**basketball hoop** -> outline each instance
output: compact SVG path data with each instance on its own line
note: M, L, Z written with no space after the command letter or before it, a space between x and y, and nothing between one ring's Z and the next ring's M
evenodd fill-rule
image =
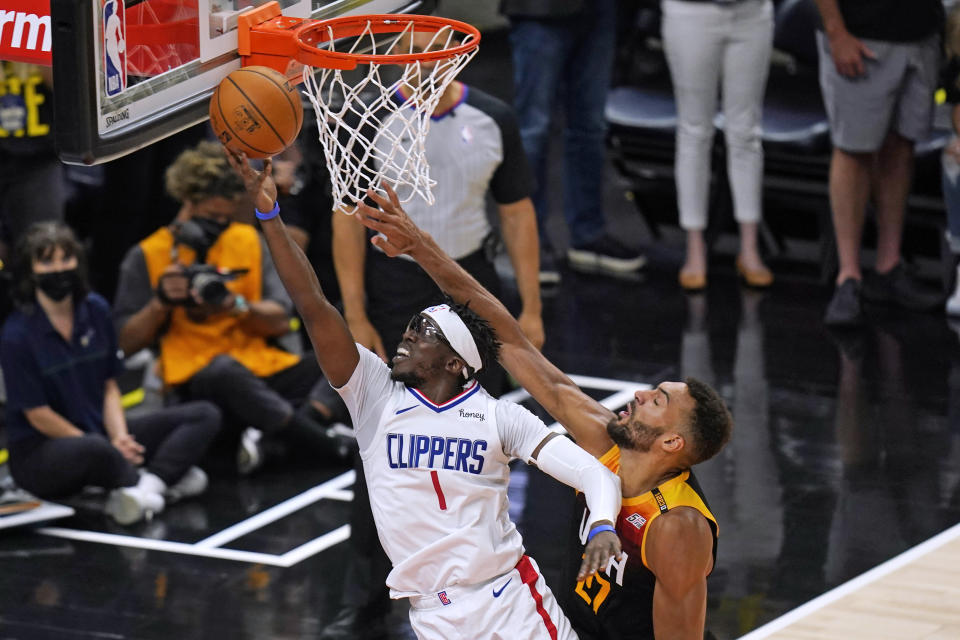
M270 3L240 17L240 52L246 65L268 65L290 75L292 61L303 65L302 76L306 93L313 106L331 180L335 208L353 213L369 187L378 188L384 181L396 191L402 203L418 195L431 205L434 201L429 168L425 155L425 140L433 113L443 93L476 52L481 37L477 28L459 21L431 16L409 15L374 15L343 17L322 21L285 18ZM431 34L428 45L414 52L412 35ZM386 66L400 71L395 81L381 75Z

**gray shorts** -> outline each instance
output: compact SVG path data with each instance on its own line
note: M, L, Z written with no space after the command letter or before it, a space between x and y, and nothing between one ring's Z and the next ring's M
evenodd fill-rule
M937 85L940 44L939 35L934 35L923 41L914 43L901 43L862 39L863 43L877 56L876 60L864 58L865 74L852 80L839 74L830 55L828 38L818 30L817 35L819 54L820 82L834 146L848 152L872 152L878 150L889 132L894 131L905 138L916 142L926 137L930 128L934 104L934 94Z

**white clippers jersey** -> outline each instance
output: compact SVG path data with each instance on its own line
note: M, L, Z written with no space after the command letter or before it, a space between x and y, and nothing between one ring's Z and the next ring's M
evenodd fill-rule
M349 382L339 389L353 419L380 541L394 566L386 582L395 598L434 593L451 586L476 584L503 574L515 567L523 552L522 538L508 515L508 463L513 457L528 461L535 447L550 433L541 420L519 405L494 399L473 380L461 394L438 406L417 391L391 380L389 368L374 354L357 344L361 359Z

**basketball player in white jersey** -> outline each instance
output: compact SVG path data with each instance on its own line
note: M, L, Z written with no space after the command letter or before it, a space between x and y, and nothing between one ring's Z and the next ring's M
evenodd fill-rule
M619 480L591 456L565 438L554 436L540 420L519 405L491 398L472 377L496 358L499 345L490 326L464 307L443 305L428 308L411 319L390 367L372 352L355 344L340 313L326 300L310 263L287 232L280 218L269 159L260 174L241 156L230 156L234 168L243 176L279 274L304 321L323 372L344 399L352 415L380 540L394 567L386 580L393 598L409 598L411 624L421 640L474 639L573 639L577 638L532 559L524 554L521 536L508 516L509 460L518 457L584 493L593 518L580 572L586 577L620 555L620 544L612 525L620 506Z
M531 345L504 306L443 252L431 237L417 228L401 208L395 194L387 188L388 199L370 194L381 210L362 204L356 215L364 225L380 233L371 240L388 255L410 254L453 300L471 300L476 312L491 323L503 338L502 364L552 416L567 428L578 444L621 477L623 502L615 524L623 547L622 559L603 568L594 579L584 579L583 572L571 571L559 587L566 614L577 632L583 639L649 640L653 638L704 638L708 577L715 564L719 528L691 468L718 453L729 439L733 428L732 417L717 392L696 379L663 382L655 388L637 391L625 410L616 415L585 393ZM577 505L585 523L593 520L589 506ZM575 540L585 539L588 528L572 528ZM575 567L577 558L568 556Z

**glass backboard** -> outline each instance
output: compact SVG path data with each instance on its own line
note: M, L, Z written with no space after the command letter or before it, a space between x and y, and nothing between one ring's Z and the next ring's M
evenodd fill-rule
M230 72L241 67L237 49L237 16L268 0L51 0L55 94L55 116L58 152L65 163L96 164L120 157L204 120L213 88ZM344 15L395 13L425 13L433 10L436 0L278 0L286 16L324 19Z

